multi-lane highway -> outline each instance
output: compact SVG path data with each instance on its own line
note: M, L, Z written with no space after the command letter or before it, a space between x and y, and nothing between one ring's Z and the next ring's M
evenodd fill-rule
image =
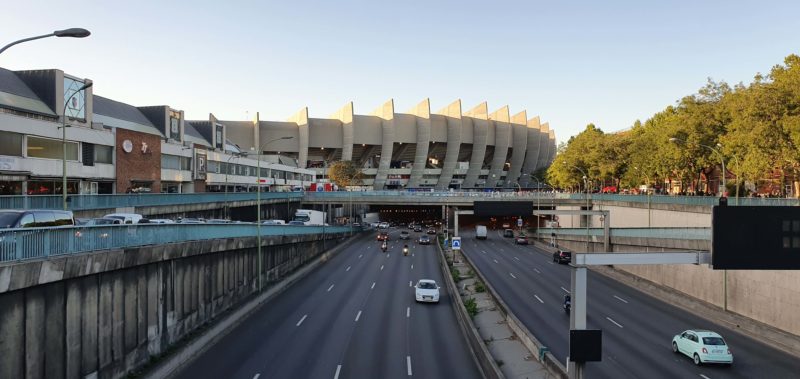
M588 277L587 328L603 330L603 349L602 362L587 363L586 378L797 378L800 374L800 360L766 344L699 317L610 279L590 271ZM500 233L490 231L488 240L475 240L473 231L467 230L463 235L462 249L484 275L515 314L539 340L549 348L560 361L564 362L568 353L569 317L562 308L563 298L570 290L570 266L554 264L551 255L531 246L515 245L512 238L503 238ZM710 366L696 367L688 357L674 354L671 349L671 338L683 330L694 328L714 330L721 334L730 345L735 361L732 367Z
M436 246L419 246L412 240L407 241L412 253L403 257L399 231L393 230L389 253L382 253L373 233L369 233L355 241L322 266L262 307L178 374L178 378L240 378L247 379L272 378L476 378L480 375L460 330L445 287L442 287L440 304L416 304L412 284L422 278L429 278L443 284Z

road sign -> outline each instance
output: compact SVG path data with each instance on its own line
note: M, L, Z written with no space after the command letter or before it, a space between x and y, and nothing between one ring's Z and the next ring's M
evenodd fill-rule
M518 218L517 221L517 225L518 227L522 227L523 225L523 220L522 218Z
M452 249L455 250L460 250L461 242L461 237L452 237Z

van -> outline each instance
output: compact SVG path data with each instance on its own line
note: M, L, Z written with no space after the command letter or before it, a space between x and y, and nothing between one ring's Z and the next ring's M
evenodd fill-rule
M506 238L514 238L514 234L512 229L505 229L503 235Z
M51 227L56 226L71 226L75 225L73 214L71 211L55 210L0 210L0 229L13 228Z
M476 239L487 239L488 234L486 226L482 225L477 225L476 228Z
M115 213L111 214L108 214L102 217L106 218L115 219L121 220L123 224L135 224L139 223L143 219L143 215L132 213Z

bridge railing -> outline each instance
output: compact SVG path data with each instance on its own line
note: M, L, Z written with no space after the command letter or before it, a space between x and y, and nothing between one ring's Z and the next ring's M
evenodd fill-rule
M133 225L114 225L102 226L8 229L0 231L0 262L50 257L111 249L120 249L180 242L249 237L254 237L258 235L257 224L137 224ZM268 226L261 225L260 232L262 236L321 234L340 234L350 232L350 227L340 226L296 226L290 225Z
M161 206L179 205L203 203L247 201L256 201L258 193L252 192L208 192L204 193L164 194L140 194L68 195L68 210L106 209L128 207ZM62 195L37 195L9 196L0 196L0 209L63 209ZM298 192L261 192L261 200L284 199L301 199L303 194Z
M677 239L696 240L710 240L712 231L711 228L694 227L676 227L672 228L610 228L609 230L611 237L627 237L650 238ZM536 234L541 238L549 238L554 232L557 236L561 235L582 236L587 236L587 228L538 228ZM602 237L604 234L604 228L588 228L588 235L595 237Z

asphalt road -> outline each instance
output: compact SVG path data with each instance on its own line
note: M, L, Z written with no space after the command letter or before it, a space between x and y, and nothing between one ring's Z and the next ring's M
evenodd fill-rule
M257 311L178 374L177 378L241 378L245 379L288 378L479 378L479 372L459 328L446 287L442 287L440 304L415 304L413 284L424 277L443 284L436 246L419 246L412 240L407 242L412 250L409 256L403 256L399 230L392 229L389 253L382 253L373 233L367 233L309 275Z
M603 330L603 349L602 362L587 363L586 378L800 378L800 360L779 350L737 332L711 322L589 270L588 275L587 328ZM570 267L552 263L552 255L534 247L514 244L512 238L504 238L496 231L489 231L489 240L474 239L474 230L467 230L462 236L462 249L487 279L514 313L541 342L546 345L561 362L565 362L569 348L569 317L562 308L563 299L570 289ZM689 357L672 353L671 337L687 329L706 329L718 332L726 339L734 356L733 367L717 366L695 366Z

